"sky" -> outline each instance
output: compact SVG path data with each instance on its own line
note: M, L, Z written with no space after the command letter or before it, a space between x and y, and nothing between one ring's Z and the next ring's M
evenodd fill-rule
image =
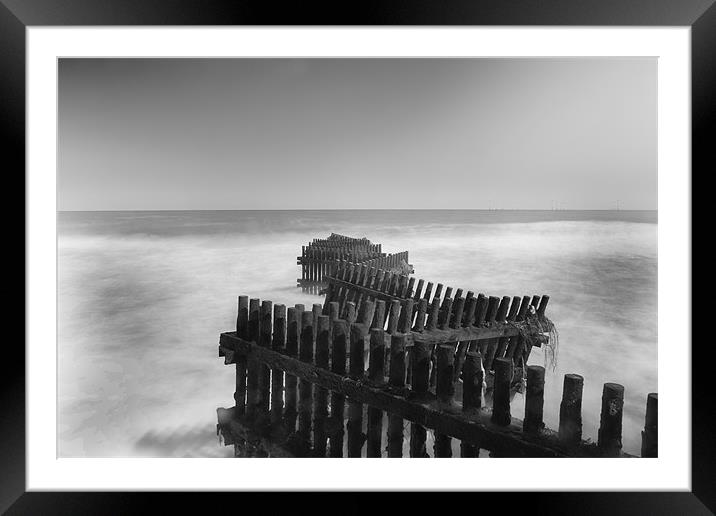
M353 59L72 59L59 60L58 210L400 209L615 209L657 209L657 62L655 58Z

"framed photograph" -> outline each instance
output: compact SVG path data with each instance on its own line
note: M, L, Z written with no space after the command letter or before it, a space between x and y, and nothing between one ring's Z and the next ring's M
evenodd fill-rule
M480 5L367 7L349 16L319 10L271 14L220 3L202 11L189 4L62 4L2 0L3 110L26 195L25 350L11 350L12 369L4 378L5 413L2 509L13 513L96 512L116 498L128 508L143 506L139 492L210 491L404 491L529 492L528 508L543 499L553 513L574 513L588 500L597 513L669 511L700 515L715 509L713 463L705 351L691 345L692 167L706 170L713 113L716 10L708 1L656 6L642 2L543 9Z

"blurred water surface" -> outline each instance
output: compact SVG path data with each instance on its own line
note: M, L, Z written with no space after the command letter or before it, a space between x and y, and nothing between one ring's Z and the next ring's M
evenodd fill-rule
M625 384L624 450L638 455L647 393L657 391L657 213L653 211L343 211L60 212L58 218L58 449L60 457L96 457L105 456L216 457L233 455L233 448L220 446L215 433L216 408L233 406L234 370L217 357L218 335L235 327L237 295L244 294L288 305L319 302L321 298L303 293L294 285L301 272L295 260L305 242L334 232L381 242L385 252L409 250L416 277L490 295L551 295L547 314L559 328L560 344L556 369L546 371L545 420L548 427L557 428L563 373L579 373L585 377L583 407L584 437L596 440L602 384L609 381ZM513 415L523 418L523 400L519 393L513 401ZM543 364L543 353L535 347L529 363Z

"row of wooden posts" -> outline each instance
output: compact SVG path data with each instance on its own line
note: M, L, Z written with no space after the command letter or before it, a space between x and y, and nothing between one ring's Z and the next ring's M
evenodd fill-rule
M381 253L381 244L375 244L365 237L360 238L350 237L343 235L332 233L328 238L322 239L314 238L309 245L310 247L325 248L340 248L355 251L360 250Z
M367 268L372 268L385 270L387 271L396 270L400 268L402 264L409 264L409 255L408 251L402 251L404 252L392 253L381 256L363 260L353 261L343 261L336 267L335 271L346 267L350 264L359 264Z
M368 263L386 268L397 267L403 258L407 264L408 256L407 251L395 254L387 254L382 252L382 245L373 243L365 238L358 239L333 233L326 239L315 239L306 246L302 246L302 253L297 258L297 265L301 265L301 278L297 279L298 286L302 287L304 291L317 294L325 287L325 278L334 274L342 263Z
M498 355L487 365L488 349L527 336L513 323L496 320L504 301L480 303L473 295L469 310L453 309L451 302L427 312L427 299L421 298L416 312L413 298L385 300L362 291L346 289L346 297L321 305L316 303L309 312L302 304L291 307L239 296L236 331L221 334L219 352L226 362L236 364L235 408L219 411L219 427L227 443L249 443L264 456L344 456L344 434L347 457L400 457L403 453L403 421L410 422L409 457L427 457L427 428L434 432L433 457L452 457L452 439L460 440L460 457L476 457L481 447L497 457L627 456L621 450L621 439L624 387L610 382L604 385L598 443L582 441L581 424L582 376L565 374L558 432L545 428L543 420L544 367L530 365L526 371L525 412L524 422L512 416L510 406L514 359ZM642 439L642 456L657 456L657 394L648 395L646 421ZM465 327L463 313L473 313L478 304L496 315L476 326L470 316ZM537 309L526 314L527 319L543 316L547 295L535 304L532 299L528 305ZM494 377L493 387L486 393L484 381L491 367ZM383 413L388 413L384 447ZM456 306L465 307L464 299L456 297ZM462 340L469 345L460 350Z
M468 347L475 351L476 339L470 339L470 331L480 331L483 327L506 323L506 328L515 331L501 338L483 339L479 350L485 362L485 368L490 372L494 358L510 358L517 369L516 381L520 380L533 346L540 347L549 337L541 332L533 331L530 340L510 326L532 321L535 330L545 330L549 328L545 313L549 300L549 295L498 297L457 289L438 283L427 281L403 274L398 274L361 264L345 264L338 269L335 275L327 278L328 284L324 306L324 312L332 301L338 302L339 313L345 313L347 304L351 302L358 305L365 299L373 301L380 299L389 304L408 302L412 313L412 330L424 336L435 334L433 342L458 342L458 371ZM533 318L527 319L533 313Z
M386 256L385 253L371 253L357 252L353 253L345 251L341 249L334 250L314 249L303 245L301 256L297 257L297 265L301 265L301 278L296 281L300 286L309 283L319 283L323 282L324 278L335 273L341 263L360 263L375 259L379 259Z
M334 273L339 262L360 262L386 255L382 251L382 245L373 243L366 238L355 238L333 233L327 239L314 239L306 246L302 246L302 253L297 258L297 265L301 265L301 278L297 279L298 285L306 292L317 294L324 285L323 278Z

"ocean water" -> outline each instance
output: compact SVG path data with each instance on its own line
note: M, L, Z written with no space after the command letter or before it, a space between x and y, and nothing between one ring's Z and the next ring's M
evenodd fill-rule
M382 242L384 252L409 250L416 277L490 295L551 295L547 313L560 332L556 367L547 369L545 392L545 423L557 429L563 374L576 373L584 375L583 436L596 442L602 385L610 381L625 385L623 436L624 451L639 454L647 393L657 391L657 213L652 211L361 211L286 211L64 212L58 213L58 454L63 457L232 457L234 448L221 445L216 435L216 408L233 406L234 369L216 355L219 333L234 329L237 296L242 294L286 304L321 302L321 298L302 292L295 284L301 268L295 264L302 244L334 232ZM517 393L512 403L513 416L523 418L523 396ZM535 347L529 363L544 364L543 351Z

